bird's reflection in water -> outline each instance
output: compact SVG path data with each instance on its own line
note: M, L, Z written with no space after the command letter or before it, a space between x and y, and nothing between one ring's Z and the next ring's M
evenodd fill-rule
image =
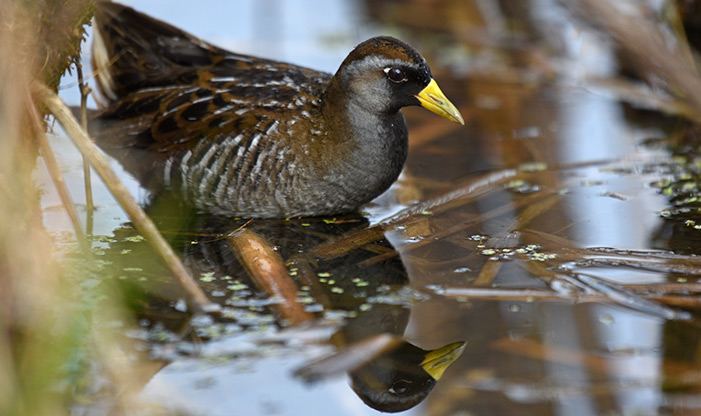
M306 291L316 302L308 309L319 315L325 311L342 311L347 318L344 325L328 340L342 355L345 349L379 334L388 334L398 341L390 348L374 355L368 353L360 360L352 360L341 369L350 376L353 390L369 407L386 412L396 412L412 408L425 399L447 367L460 356L465 344L459 341L431 351L424 350L402 339L411 311L410 306L416 295L408 286L408 275L398 255L376 262L368 260L393 248L382 236L348 250L341 247L332 254L319 255L318 247L333 247L334 237L367 228L367 220L358 214L328 219L317 218L255 221L186 215L179 210L173 215L173 202L161 203L151 207L151 213L161 229L181 255L194 276L214 276L201 284L212 300L220 302L224 308L233 308L227 297L222 295L230 292L232 278L248 287L255 287L227 237L228 233L243 226L271 243L272 247L286 262L291 274L284 279L292 279L301 292ZM130 270L139 270L139 276L150 275L149 279L142 279L138 290L148 292L147 300L139 304L136 313L151 323L183 334L191 315L185 312L178 312L174 302L181 294L172 283L155 284L159 276L167 276L144 245L132 237L136 232L128 227L114 232L118 237L110 246L109 251L115 253L129 253ZM324 378L303 368L297 373L305 380ZM278 309L278 326L289 325ZM225 314L217 318L226 322ZM267 297L265 293L258 293L261 298Z
M458 342L450 344L432 351L426 351L405 341L388 353L375 358L359 368L349 373L354 391L366 404L375 409L386 412L398 412L412 408L424 400L434 387L447 367L460 356L465 346L465 342Z

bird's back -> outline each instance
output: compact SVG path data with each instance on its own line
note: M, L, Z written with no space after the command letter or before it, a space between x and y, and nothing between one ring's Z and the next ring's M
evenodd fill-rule
M245 157L252 145L265 155L266 149L285 154L284 148L272 149L271 139L262 144L255 136L275 137L276 132L290 136L286 130L309 129L308 120L300 120L297 127L279 125L283 114L310 114L318 110L321 97L331 76L325 73L275 61L237 54L214 46L164 22L115 3L100 3L96 13L93 61L104 108L91 123L91 133L102 148L116 158L148 188L154 190L173 185L172 180L195 182L202 179L215 161L209 159L208 152L220 146L233 146L234 153L241 154L239 170L246 170ZM194 178L173 174L181 171L179 165L185 157L190 165L183 168L192 172L203 171ZM283 144L295 148L295 142Z

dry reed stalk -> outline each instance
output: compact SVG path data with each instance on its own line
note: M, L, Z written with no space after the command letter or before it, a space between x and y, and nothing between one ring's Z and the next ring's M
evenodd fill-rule
M701 76L688 54L689 47L683 37L676 37L677 45L670 45L670 40L662 32L658 26L644 16L643 13L629 7L624 11L622 5L606 0L577 0L569 4L589 22L605 31L632 60L635 67L643 78L651 75L659 77L668 83L667 89L669 93L680 98L693 108L694 112L683 114L697 123L701 122ZM642 3L637 7L647 7Z

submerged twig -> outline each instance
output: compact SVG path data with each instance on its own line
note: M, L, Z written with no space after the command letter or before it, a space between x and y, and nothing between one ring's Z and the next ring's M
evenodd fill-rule
M564 260L558 256L556 260L548 260L541 262L529 261L522 263L524 267L558 293L563 292L566 296L573 292L594 293L602 295L610 303L645 313L649 315L659 316L665 319L686 320L692 318L687 312L673 309L662 304L676 305L677 301L673 302L656 292L654 298L648 293L639 293L626 286L613 283L593 275L574 271L565 266L558 266L557 262Z
M425 212L430 212L435 215L474 201L478 198L498 189L495 185L502 185L522 175L530 174L514 169L506 169L488 173L478 177L467 180L452 191L443 194L409 207L365 229L352 231L332 240L322 243L306 252L319 258L332 259L372 242L382 237L384 232L409 223L418 217L423 218ZM607 159L557 165L551 166L551 170L568 170L608 164L615 161ZM454 231L446 231L434 234L433 237L439 238L450 233L464 229L464 223L453 227ZM385 253L381 259L380 255L375 259L366 260L363 265L368 265L376 261L391 257L393 253ZM503 212L510 211L514 207L502 207ZM418 241L409 247L418 247L423 243ZM489 215L497 215L496 210Z
M251 278L261 290L265 291L268 296L279 300L275 305L283 317L293 325L314 320L314 315L304 310L303 306L297 302L297 287L291 279L280 255L259 235L245 228L229 233L227 238L239 259Z
M658 316L670 320L687 320L691 319L691 315L687 312L678 310L662 305L658 302L646 298L622 287L613 283L608 282L598 277L582 273L577 273L569 271L567 274L586 285L586 287L603 295L610 301L616 304L651 315Z
M44 86L37 88L43 102L51 113L56 117L80 151L86 158L100 176L109 190L149 243L164 262L185 291L189 299L197 308L208 311L217 309L217 305L210 302L202 290L190 275L179 258L168 243L161 235L155 225L138 204L113 171L105 158L95 146L74 117L70 110L56 94Z
M562 301L576 303L597 303L623 306L651 315L664 317L665 319L686 320L692 318L689 313L672 309L666 306L697 308L701 307L701 299L680 295L642 294L630 294L636 298L636 302L632 306L624 302L611 302L611 297L608 293L589 292L568 292L539 289L517 289L474 287L442 287L439 294L448 298L459 299L474 299L504 301L518 301L528 303L541 300ZM643 301L644 305L640 304L638 300ZM647 306L653 306L650 310Z
M518 171L509 169L491 173L469 181L464 185L452 191L407 208L365 229L353 231L338 238L321 244L306 253L321 258L330 259L340 256L347 252L372 242L382 237L385 231L409 221L418 215L422 215L429 210L435 214L453 207L451 203L459 199L466 199L465 203L472 201L467 197L474 198L492 190L495 184L501 184L517 175Z
M534 218L541 214L561 198L560 194L553 192L542 192L529 195L511 205L501 205L491 210L450 227L433 233L429 235L423 235L424 239L402 247L402 253L405 254L430 244L435 241L439 241L447 237L463 231L476 224L491 219L496 218L509 212L525 207L532 207L525 210L523 216L524 224L522 225L520 221L512 227L514 229L524 225L528 223ZM387 259L397 255L397 251L393 250L376 256L359 263L359 267L365 267ZM480 283L488 284L485 277ZM512 229L507 226L506 229Z
M682 274L687 275L701 275L701 257L694 255L686 255L656 250L634 250L603 247L577 248L575 243L556 235L535 230L529 229L522 233L533 235L543 248L556 254L560 263L575 262L577 267L599 267L603 266L620 267L654 272Z

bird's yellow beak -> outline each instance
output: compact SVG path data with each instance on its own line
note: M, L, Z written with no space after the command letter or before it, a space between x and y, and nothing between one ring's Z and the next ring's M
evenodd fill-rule
M427 353L421 365L425 371L431 375L435 380L439 380L445 371L463 352L467 342L455 342L434 350Z
M435 80L431 79L430 83L418 94L414 96L420 101L421 106L437 114L450 120L464 125L464 120L457 108L447 99L438 86Z

